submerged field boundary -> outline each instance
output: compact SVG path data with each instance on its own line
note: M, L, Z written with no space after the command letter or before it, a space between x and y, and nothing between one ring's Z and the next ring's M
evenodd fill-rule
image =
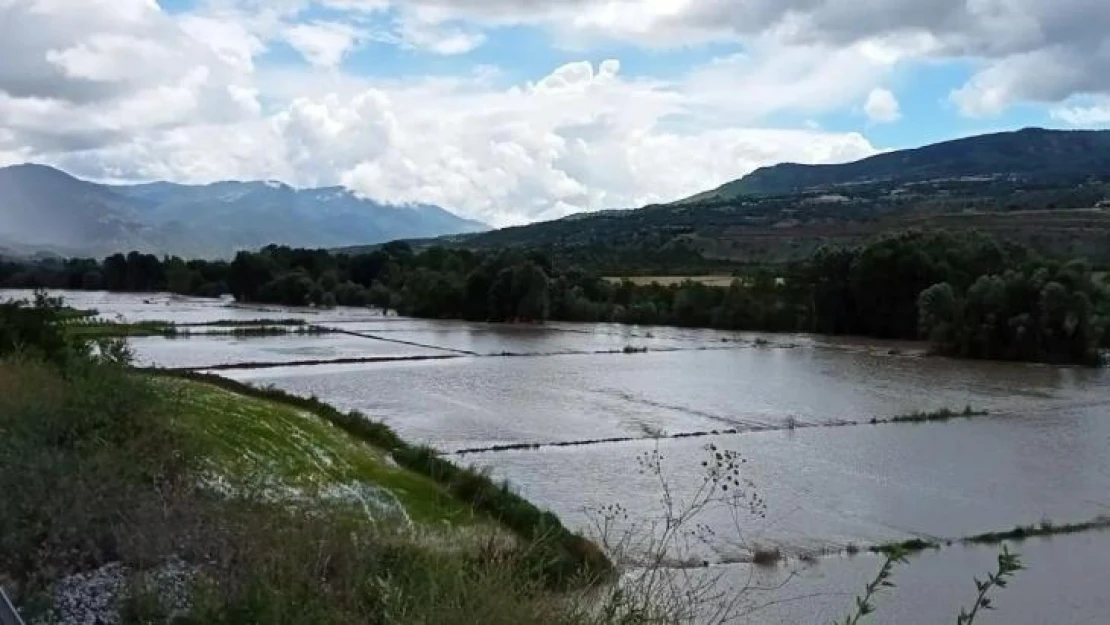
M1008 541L1021 541L1029 538L1046 537L1079 533L1091 531L1101 531L1110 530L1110 516L1100 515L1093 519L1077 523L1059 524L1046 520L1037 524L1019 525L1007 530L994 531L977 534L957 539L934 540L919 538L890 542L872 546L868 550L874 553L890 554L894 552L915 553L927 550L935 550L956 544L969 545L986 545L997 544Z
M757 546L752 548L749 553L712 562L705 560L695 560L672 564L666 568L681 569L692 569L741 564L753 564L757 566L773 566L792 561L815 564L822 559L867 554L887 556L897 554L910 556L957 546L995 545L1007 542L1019 542L1029 539L1102 531L1110 531L1110 516L1101 515L1089 520L1075 523L1059 524L1046 520L1037 524L1019 525L1007 530L991 531L958 538L916 537L900 541L893 541L869 545L851 543L841 548L828 548L794 554L788 554L776 547Z
M749 434L777 431L790 431L800 429L831 428L902 423L946 422L955 419L967 419L990 415L986 410L974 410L969 407L961 411L945 409L933 412L915 413L885 418L872 418L864 421L848 420L820 423L804 423L790 422L780 425L755 425L743 428L732 428L678 433L656 436L632 436L566 441L518 443L459 449L451 453L457 456L511 451L536 450L547 448L570 447L626 443L630 442L698 438L713 436Z
M404 362L449 360L462 357L458 355L418 355L414 356L390 356L303 360L280 362L247 362L188 367L152 367L147 370L156 371L187 372L219 371L255 369L268 369L288 367L301 367L325 365L367 364L389 362Z
M473 356L481 356L481 354L472 351L455 349L416 342L390 338L385 337L369 333L364 333L332 327L328 327L337 333L364 338L412 346L449 352L462 355Z
M626 354L640 354L647 353L646 349L623 349L571 352L535 353L521 353L505 352L493 354L479 354L471 352L438 347L434 349L450 353L439 355L426 354L422 355L376 356L324 359L309 359L285 361L254 361L180 367L161 367L155 366L147 368L174 371L216 371L281 368L286 367L305 367L321 365L340 365L452 360L463 358L522 358L568 356ZM180 335L163 337L171 340L209 337L240 336L232 333L185 333ZM321 332L306 332L305 335L348 334L369 340L386 340L371 336L331 330L326 328ZM286 336L286 333L265 334L259 333L245 333L242 338L264 338L270 336ZM423 347L419 344L387 340L387 342L396 342ZM675 349L661 349L656 351L694 351ZM700 350L725 348L698 348ZM304 326L312 329L317 326Z

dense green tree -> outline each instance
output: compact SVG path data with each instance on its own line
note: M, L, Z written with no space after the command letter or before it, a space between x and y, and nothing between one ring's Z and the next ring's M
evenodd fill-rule
M231 262L159 258L136 252L116 254L101 261L83 259L0 262L0 284L10 287L98 288L138 291L168 290L189 295L216 296L231 292L239 300L301 305L369 305L417 316L503 322L542 322L548 319L715 327L735 330L804 331L931 340L941 352L970 357L1094 363L1100 346L1110 347L1110 304L1105 279L1083 261L1058 262L1042 259L1019 247L998 242L980 233L910 232L889 234L857 247L821 247L807 262L790 265L740 268L728 288L712 287L690 279L677 284L642 284L626 279L615 283L581 267L598 267L597 257L587 252L570 263L560 251L510 248L492 251L463 250L437 246L417 249L404 242L391 243L369 252L350 255L279 246L238 253ZM698 257L690 248L665 246L654 258L688 259ZM639 260L629 257L625 262L634 267Z

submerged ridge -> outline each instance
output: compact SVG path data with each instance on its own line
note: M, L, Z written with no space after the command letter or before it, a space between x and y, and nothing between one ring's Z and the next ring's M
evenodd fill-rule
M733 435L815 428L827 428L904 423L941 422L959 418L971 418L988 415L988 411L976 411L968 408L962 411L954 411L945 409L929 413L916 413L886 418L872 418L864 421L850 420L823 422L799 422L790 420L780 425L752 425L746 428L734 428L687 432L654 436L634 436L550 442L538 442L518 443L459 449L452 453L459 456L483 453L489 453L561 447L570 447L643 441L694 438L725 435Z

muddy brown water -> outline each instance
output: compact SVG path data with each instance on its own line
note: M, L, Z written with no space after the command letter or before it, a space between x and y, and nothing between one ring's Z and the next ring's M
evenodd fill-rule
M651 451L662 454L663 477L678 500L692 495L703 480L707 444L739 453L752 489L767 503L765 519L712 508L700 520L715 532L674 554L676 562L706 562L732 580L748 579L746 557L754 544L779 548L788 558L776 568L758 571L770 583L792 575L783 589L752 594L753 601L775 604L749 617L750 622L829 622L842 615L880 562L875 556L828 555L806 564L803 554L841 552L847 547L915 537L944 540L1044 521L1077 522L1110 513L1110 370L978 362L922 357L919 345L797 335L760 335L701 330L570 324L512 327L382 317L373 311L237 307L224 302L179 297L67 293L71 306L99 308L105 316L130 320L157 319L187 322L296 317L355 334L237 339L230 337L146 338L133 341L141 362L163 366L208 366L246 361L270 362L471 352L479 355L440 361L300 366L221 372L229 377L305 394L385 420L407 439L432 445L443 452L530 443L582 443L572 446L480 453L455 458L485 468L573 526L587 530L606 504L621 504L630 514L622 529L642 527L661 514L658 477L639 472L637 459ZM999 608L979 623L1110 623L1110 532L1092 532L1017 543L1030 568L997 600ZM970 601L973 575L988 571L996 548L956 546L924 553L899 570L900 586L880 601L882 623L954 622L955 606ZM964 406L990 411L987 416L938 423L867 425L869 419ZM694 438L658 438L714 430L738 433ZM647 353L614 353L626 346L648 349ZM404 343L361 337L355 333L401 339ZM592 439L635 439L592 445Z

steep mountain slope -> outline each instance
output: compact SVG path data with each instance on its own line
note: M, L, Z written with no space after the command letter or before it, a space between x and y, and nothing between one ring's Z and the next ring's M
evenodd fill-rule
M1061 131L1030 128L1022 130L977 136L934 144L919 148L885 153L851 163L832 165L805 165L787 163L761 168L740 179L690 198L685 202L700 202L750 196L782 195L854 185L879 183L896 184L969 177L1016 178L1028 183L1081 181L1091 176L1104 176L1110 172L1110 131Z
M106 249L118 245L141 245L149 248L155 235L138 215L139 203L115 192L109 187L82 181L58 170L45 166L29 164L0 168L0 242L10 247L27 248L39 246L60 251L83 250L91 241Z
M0 169L0 244L26 250L47 249L69 254L102 254L133 249L191 256L226 256L238 249L256 248L272 243L311 247L329 247L486 230L486 225L461 218L441 208L428 205L390 206L359 197L343 188L297 189L275 182L221 182L205 185L182 185L165 182L121 186L101 185L80 180L53 168L37 165L23 165Z

